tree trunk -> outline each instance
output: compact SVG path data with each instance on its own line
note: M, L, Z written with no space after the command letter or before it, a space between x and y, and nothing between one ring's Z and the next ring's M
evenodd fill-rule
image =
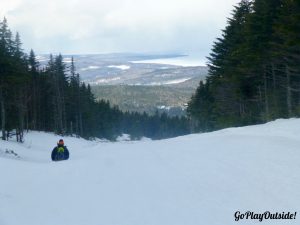
M80 112L79 117L79 121L80 131L80 135L82 138L83 134L83 124L82 119L82 115Z
M277 90L276 89L276 78L275 67L274 63L271 64L272 70L271 68L272 74L273 87L273 91Z
M287 107L288 117L291 117L292 115L292 97L291 93L290 80L290 71L288 65L285 66L286 72L285 70L286 74L286 83L287 87L286 85L287 90L286 95Z
M1 119L2 129L1 127L2 131L2 140L6 140L6 135L5 128L6 120L5 115L6 117L5 112L5 107L4 100L1 100L1 117L2 121Z
M278 110L279 112L279 99L278 95L279 96L278 92L276 76L275 64L273 63L271 64L272 80L272 96L273 102L272 100L273 106L273 111L275 111L276 115L273 116L276 118L279 116Z
M73 135L73 123L74 122L70 121L70 133L72 137Z
M18 116L18 122L19 120L18 128L16 130L18 134L17 139L18 142L23 142L23 138L24 126L24 120L26 108L25 103L26 105L26 96L24 96L24 89L19 88L19 90L17 100Z
M2 135L2 140L6 140L6 134L5 129L6 121L5 108L5 104L4 100L2 87L0 87L0 96L1 112L1 123L2 127L1 125Z
M265 121L269 121L269 102L267 88L267 76L266 67L264 67L263 78L264 76L264 90L265 106Z

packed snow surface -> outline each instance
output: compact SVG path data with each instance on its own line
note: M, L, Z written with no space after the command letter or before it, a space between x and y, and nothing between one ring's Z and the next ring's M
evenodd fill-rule
M122 137L119 142L91 141L64 136L65 143L70 151L70 161L52 162L50 158L51 151L60 137L48 133L31 132L25 135L25 143L21 143L0 141L0 225L7 225L205 225L258 224L300 224L299 216L294 220L264 220L260 223L256 220L234 220L234 212L239 211L244 212L249 210L257 213L268 212L295 212L300 209L300 119L291 119L287 120L279 120L262 125L226 129L211 133L197 134L159 141L143 140L134 142Z

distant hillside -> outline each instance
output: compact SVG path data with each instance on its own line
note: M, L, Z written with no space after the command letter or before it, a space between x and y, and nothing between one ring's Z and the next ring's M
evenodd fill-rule
M152 63L146 60L156 59L156 62L161 59L163 63L165 59L180 59L184 60L187 56L183 55L154 55L132 54L106 54L84 55L64 55L64 61L69 68L72 56L74 58L77 71L81 76L82 81L95 85L169 85L182 83L186 81L190 81L196 78L203 79L207 74L207 67L204 66L186 66ZM46 65L49 58L47 55L41 55L37 57L42 67ZM201 64L201 59L199 59L199 65Z
M115 85L92 86L92 90L95 95L97 99L105 99L110 101L114 105L118 105L121 110L125 111L129 111L146 112L152 114L157 110L160 112L166 112L172 116L179 115L184 115L185 113L186 104L194 92L197 85L197 83L192 87L185 87L173 85L169 86L147 86Z
M204 80L208 72L207 66L201 66L201 59L199 59L199 64L194 64L194 66L173 65L165 64L167 59L188 62L190 58L185 55L172 54L156 55L150 55L125 53L123 54L105 54L83 55L73 55L77 71L80 74L83 81L92 85L92 89L97 99L104 99L108 100L114 105L118 105L121 110L128 111L146 112L152 114L157 110L161 112L166 112L170 115L184 115L186 105L198 85L200 80ZM40 55L38 59L42 67L46 65L49 57L45 55ZM69 68L72 55L65 55L63 60ZM195 61L198 62L198 57Z

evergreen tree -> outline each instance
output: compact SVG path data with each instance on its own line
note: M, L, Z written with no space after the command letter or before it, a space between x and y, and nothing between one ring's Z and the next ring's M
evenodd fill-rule
M201 83L189 104L188 111L194 126L199 124L198 130L206 131L208 126L211 130L231 126L237 126L260 123L281 117L299 116L300 78L299 73L300 47L299 31L300 9L298 1L290 0L257 0L251 1L242 0L233 11L232 17L228 21L228 25L223 32L222 37L215 42L209 58L209 74L205 83Z

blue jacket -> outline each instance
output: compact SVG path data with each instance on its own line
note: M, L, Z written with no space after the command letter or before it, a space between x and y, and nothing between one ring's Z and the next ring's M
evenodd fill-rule
M65 160L69 159L69 152L66 146L61 145L57 145L53 150L51 156L51 157L53 161L58 161Z

